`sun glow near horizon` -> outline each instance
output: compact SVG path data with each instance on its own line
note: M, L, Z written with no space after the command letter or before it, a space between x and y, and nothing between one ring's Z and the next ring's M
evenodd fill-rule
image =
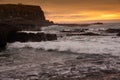
M6 1L2 0L0 2L1 3L13 3L11 4L18 3L29 4L36 5L40 5L45 13L46 19L53 21L56 23L74 23L91 22L97 22L95 21L102 22L100 21L105 22L120 22L120 0L75 0L77 1L71 0L33 0L35 1L31 0L4 0Z
M120 13L111 13L97 12L92 11L94 12L89 12L85 11L87 12L82 12L75 14L76 13L70 14L57 14L53 15L53 14L46 15L47 19L49 19L55 21L57 23L63 23L61 22L68 23L74 22L78 23L82 22L86 22L89 21L87 22L92 21L96 21L94 20L100 21L98 20L103 21L108 20L108 23L110 19L110 21L113 20L118 20L119 22L120 17Z

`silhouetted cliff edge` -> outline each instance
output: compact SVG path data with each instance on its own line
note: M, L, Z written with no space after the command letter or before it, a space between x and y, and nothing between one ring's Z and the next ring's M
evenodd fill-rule
M26 26L30 26L32 27L39 26L49 25L53 24L53 22L48 20L46 20L44 13L40 6L32 5L15 4L0 4L0 23L4 23L11 24L19 26L24 26L22 27Z
M44 13L40 6L31 5L15 4L0 4L0 51L4 49L8 41L9 42L13 42L18 41L25 42L29 40L34 41L51 40L55 40L57 39L56 35L52 34L46 34L42 33L36 34L18 33L18 31L25 30L40 30L41 26L43 26L52 25L53 23L52 21L46 20ZM47 36L45 39L44 36Z

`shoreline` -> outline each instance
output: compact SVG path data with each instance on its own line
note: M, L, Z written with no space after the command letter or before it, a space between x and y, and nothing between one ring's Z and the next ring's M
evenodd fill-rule
M12 79L25 80L29 79L38 80L60 80L88 80L86 79L93 80L113 80L113 78L120 79L119 74L120 76L120 63L119 65L120 56L114 56L110 54L87 54L83 53L79 54L70 54L66 52L47 51L40 50L26 49L17 49L16 51L12 51L13 55L9 57L4 58L4 59L6 62L6 64L1 64L0 69L0 79L4 80L5 79ZM99 79L96 78L100 77L99 78ZM26 52L27 50L27 54ZM33 53L34 51L34 55ZM1 56L0 58L1 60ZM5 69L7 70L4 70Z

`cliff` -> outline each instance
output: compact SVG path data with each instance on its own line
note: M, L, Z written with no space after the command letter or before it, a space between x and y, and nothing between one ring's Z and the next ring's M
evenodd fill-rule
M17 25L20 24L20 25L23 24L21 25L25 24L25 25L27 24L40 25L40 26L52 24L54 22L50 22L50 21L45 19L44 13L40 6L30 5L15 4L0 4L0 21L1 23L5 23Z
M40 30L41 26L43 26L52 25L53 23L54 22L49 22L51 21L45 19L45 16L43 11L40 6L29 5L15 4L0 4L0 51L4 49L5 49L7 43L9 42L22 41L20 42L30 41L34 41L51 40L56 40L56 35L52 34L46 34L42 33L38 34L30 34L22 33L18 33L18 31L25 30ZM45 36L47 37L44 37Z

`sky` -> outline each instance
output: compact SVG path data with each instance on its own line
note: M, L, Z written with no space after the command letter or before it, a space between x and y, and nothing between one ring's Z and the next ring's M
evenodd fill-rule
M12 3L21 3L26 4L39 5L41 6L45 13L46 19L53 21L56 23L85 23L102 22L120 22L120 0L0 0L0 1L1 4L5 3L3 4Z

